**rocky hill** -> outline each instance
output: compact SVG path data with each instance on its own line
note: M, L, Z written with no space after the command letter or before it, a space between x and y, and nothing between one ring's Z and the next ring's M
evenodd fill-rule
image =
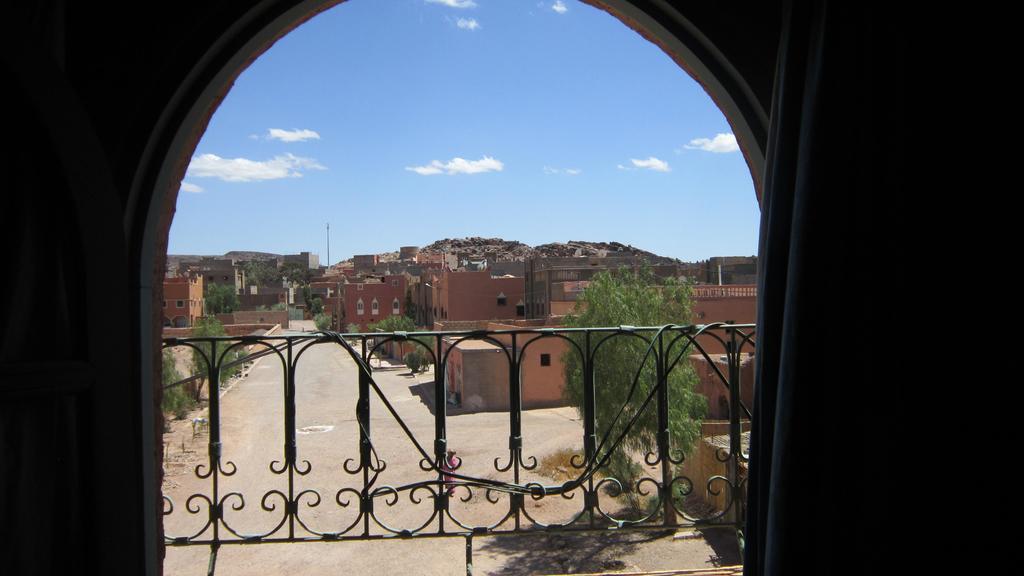
M443 252L456 253L465 258L481 258L490 255L500 260L521 260L534 257L612 256L632 255L642 257L654 264L680 263L678 259L662 256L628 245L617 242L595 242L574 240L564 243L550 243L532 247L521 242L496 238L470 237L466 238L437 240L420 251L435 253Z
M469 237L465 238L438 240L427 246L421 248L421 252L434 253L446 252L451 253L456 253L468 258L482 258L489 254L496 255L497 259L508 260L521 260L533 256L533 249L529 246L520 242L494 238Z

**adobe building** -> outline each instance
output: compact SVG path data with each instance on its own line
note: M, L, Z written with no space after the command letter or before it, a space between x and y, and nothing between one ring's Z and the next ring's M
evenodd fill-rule
M356 273L367 272L377 267L380 262L378 254L371 254L367 255L353 255L353 267Z
M704 281L708 284L728 285L735 284L757 284L757 256L742 257L738 256L729 256L727 257L713 257L707 260Z
M387 317L405 314L406 308L405 303L407 284L407 277L403 275L387 275L379 279L356 281L343 285L344 295L344 315L343 322L345 326L352 323L359 324L361 331L369 331L369 325L380 321ZM329 302L325 301L325 309Z
M437 268L441 270L448 269L452 270L457 269L459 260L457 255L445 252L418 252L416 259L417 263L433 268Z
M524 288L524 279L513 277L493 277L488 270L457 272L444 270L440 276L433 276L430 314L432 320L470 321L475 320L512 320L525 317Z
M300 265L310 269L317 269L320 267L319 260L319 256L316 254L312 254L309 252L301 252L298 254L287 255L283 256L283 263L288 264L292 263Z
M197 273L202 275L204 279L204 285L222 285L232 287L236 294L242 294L246 281L244 268L240 266L232 259L223 259L211 257L203 257L199 262L183 263L179 269L179 275L185 275L192 273Z
M553 310L552 301L558 297L556 283L588 281L601 271L615 271L623 267L636 269L645 263L645 258L638 256L621 256L542 257L529 259L525 264L525 298L526 318L542 318L564 312L565 304L555 305ZM682 272L677 264L648 265L657 278L678 278Z
M165 278L163 284L163 326L181 328L194 326L196 320L202 316L204 311L204 299L203 294L204 280L202 275L195 274L184 276Z
M442 339L442 353L448 353L445 375L446 394L450 403L468 411L506 411L510 409L509 364L513 337L509 334L497 334L492 337L499 343L482 340L466 340L450 337ZM520 357L520 397L523 410L563 406L567 404L564 397L565 383L562 355L568 350L568 344L559 338L536 335L516 335L516 349ZM504 330L523 328L523 323L473 322L438 323L445 330L479 329Z
M718 374L719 372L727 379L729 369L727 359L724 355L710 353L711 363L700 353L689 355L690 361L699 379L696 391L707 399L708 411L704 420L729 420L729 409L730 393L726 384ZM753 405L755 370L754 354L743 352L740 356L740 400L749 410ZM746 413L740 412L740 419L747 419Z
M405 246L399 248L399 259L403 261L411 260L415 261L419 252L419 246Z

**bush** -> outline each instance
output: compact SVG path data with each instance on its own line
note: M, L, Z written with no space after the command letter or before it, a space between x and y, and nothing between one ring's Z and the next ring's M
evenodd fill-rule
M315 314L314 321L316 326L318 330L326 330L330 329L332 324L332 320L331 316L323 313Z
M421 367L425 366L424 359L420 353L414 350L407 353L404 358L404 361L406 365L410 370L414 374L420 371Z

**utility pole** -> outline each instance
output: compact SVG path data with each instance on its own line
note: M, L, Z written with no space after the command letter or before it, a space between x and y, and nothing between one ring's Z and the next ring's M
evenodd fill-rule
M329 232L330 230L329 221L326 225L327 233L327 266L329 267L331 266L330 257L330 236Z

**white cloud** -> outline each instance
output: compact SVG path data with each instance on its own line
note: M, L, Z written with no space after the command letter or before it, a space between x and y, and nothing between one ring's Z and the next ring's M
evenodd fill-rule
M649 169L654 171L663 172L670 172L671 170L668 163L652 156L645 160L631 159L631 162L635 168ZM624 169L623 165L619 165L620 168Z
M186 172L188 176L203 178L217 178L224 181L233 182L245 182L302 177L300 170L325 170L326 168L313 159L294 156L290 153L264 161L256 161L243 158L226 159L213 154L204 154L193 158Z
M453 8L472 8L477 6L473 0L426 0L427 3L431 3L440 4Z
M445 163L435 160L428 165L415 167L406 167L406 171L411 171L421 175L435 175L444 172L449 175L464 174L472 174L496 171L502 171L504 166L502 162L491 157L485 156L479 160L471 161L456 157Z
M582 173L581 169L570 168L562 169L545 166L543 170L545 174L564 174L573 176L578 175Z
M727 134L719 133L713 139L703 138L693 139L689 144L683 147L690 149L697 149L714 153L729 153L739 151L738 143L734 134L730 133Z
M307 129L297 129L290 131L271 127L268 131L267 139L280 140L284 142L300 142L308 140L319 140L320 136L317 132Z
M557 0L551 7L552 10L560 14L565 14L568 10L567 6L561 0Z
M180 187L180 191L194 193L199 193L203 192L203 188L191 183L186 182L182 181Z
M466 19L460 18L456 23L459 29L475 30L480 28L479 23L474 19Z

